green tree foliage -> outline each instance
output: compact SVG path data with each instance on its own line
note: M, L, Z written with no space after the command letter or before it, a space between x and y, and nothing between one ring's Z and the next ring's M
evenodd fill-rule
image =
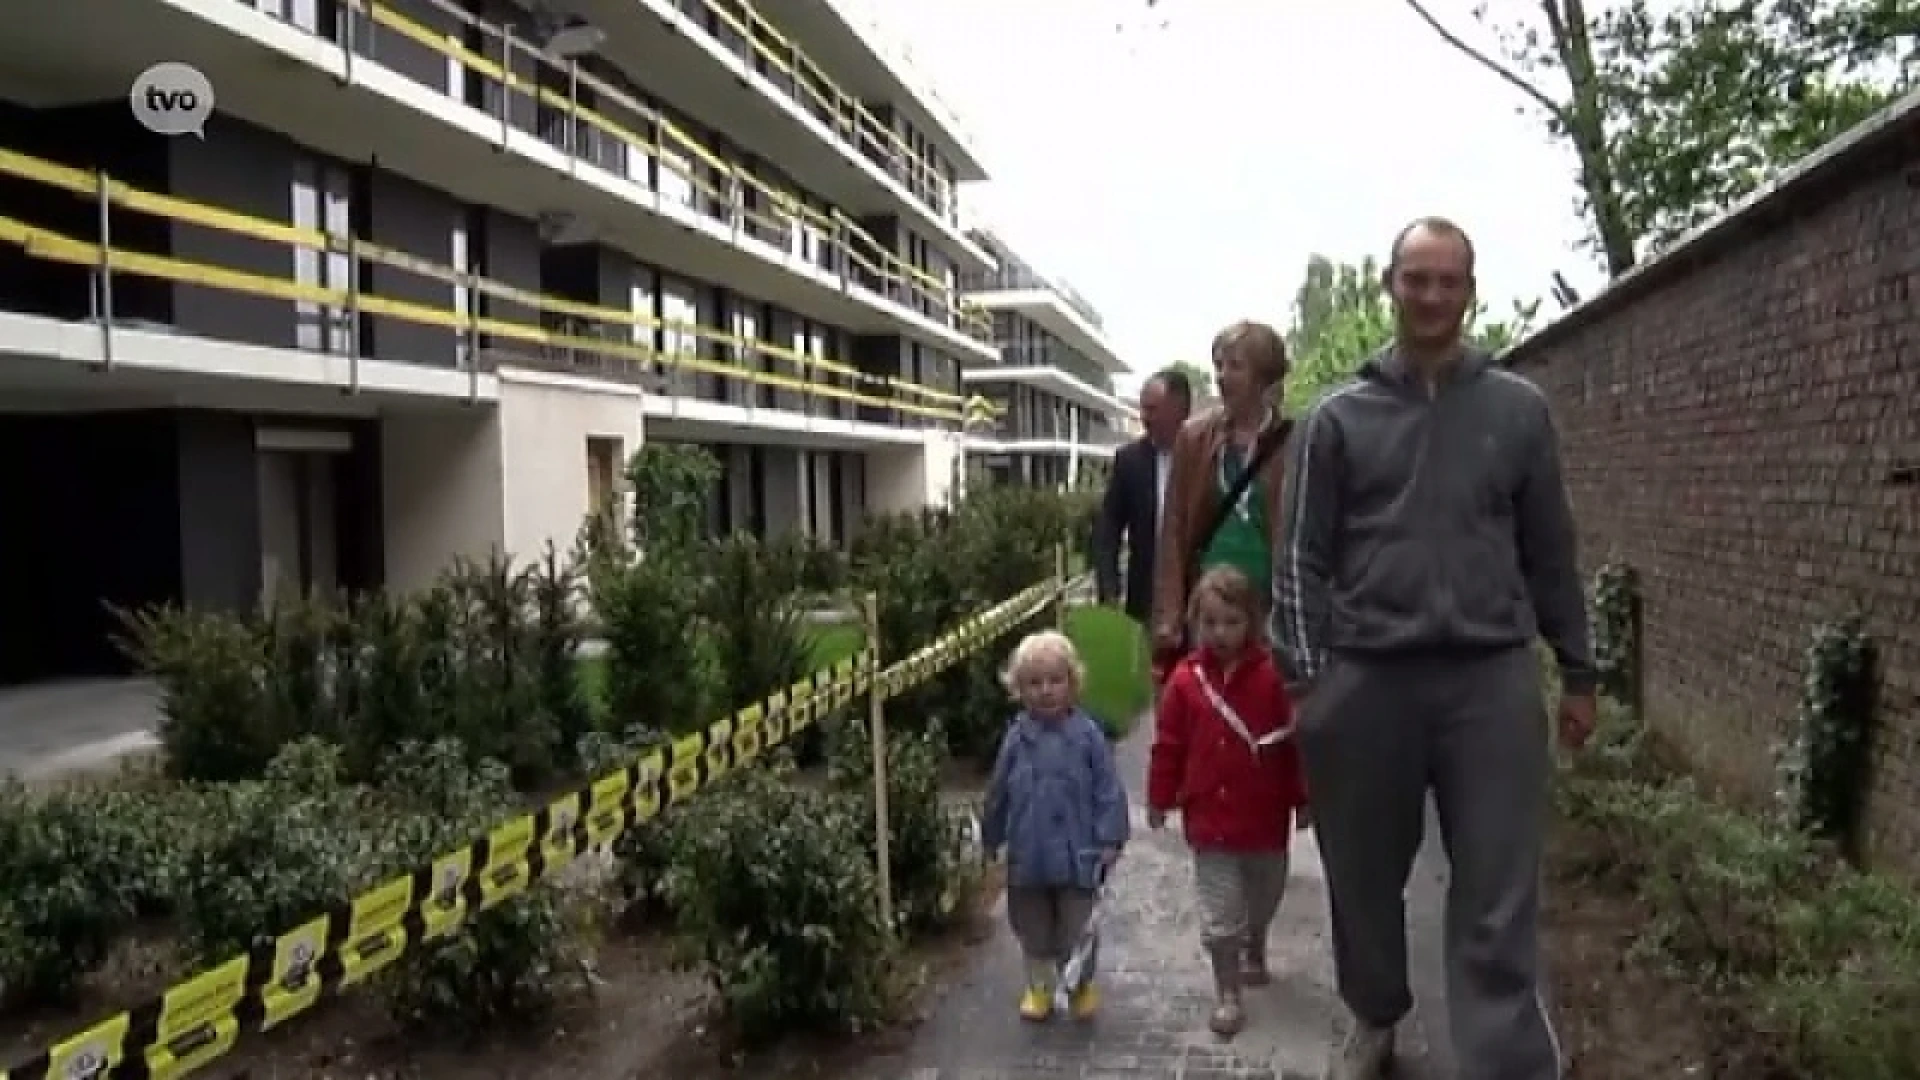
M1479 47L1435 17L1424 0L1404 0L1444 41L1517 89L1577 158L1578 203L1589 228L1588 242L1615 276L1760 186L1766 179L1866 118L1912 85L1920 26L1920 0L1639 0L1590 6L1583 0L1538 0L1530 17L1494 15L1485 3L1474 14L1494 43Z
M1358 263L1340 263L1319 254L1310 257L1294 302L1291 325L1287 337L1291 362L1283 393L1287 409L1294 413L1309 406L1327 391L1349 379L1364 360L1392 340L1395 322L1379 264L1369 257ZM1517 341L1530 328L1538 304L1516 304L1509 318L1489 319L1484 305L1477 305L1470 315L1468 336L1475 346L1499 353Z
M1479 33L1464 32L1436 15L1429 0L1403 0L1444 42L1514 88L1576 160L1577 205L1588 227L1587 244L1615 276L1755 189L1769 177L1849 129L1913 86L1920 53L1920 0L1525 0L1483 1L1473 10ZM1174 7L1159 0L1146 0L1148 7Z

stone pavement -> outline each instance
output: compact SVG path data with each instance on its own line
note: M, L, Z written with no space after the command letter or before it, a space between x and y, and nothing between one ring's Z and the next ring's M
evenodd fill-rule
M1045 1025L1025 1024L1014 1013L1020 954L1002 920L991 940L981 945L969 971L942 996L906 1051L871 1063L859 1071L863 1080L1315 1080L1321 1075L1342 1011L1335 990L1326 926L1324 878L1311 832L1296 834L1291 882L1270 940L1275 985L1248 991L1248 1028L1232 1042L1222 1042L1206 1029L1212 986L1198 940L1198 914L1177 816L1162 833L1147 831L1141 806L1150 719L1119 750L1134 803L1135 839L1115 874L1103 926L1103 1009L1097 1020L1082 1024L1060 1016ZM1396 1080L1442 1080L1452 1075L1444 1050L1438 934L1444 867L1432 847L1422 853L1409 897L1417 1010L1403 1028Z
M157 690L147 680L102 678L60 681L16 687L0 687L0 778L14 777L30 783L54 776L113 769L122 758L156 749L160 715Z

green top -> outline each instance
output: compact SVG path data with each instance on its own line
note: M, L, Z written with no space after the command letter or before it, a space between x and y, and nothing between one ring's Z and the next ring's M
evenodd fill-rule
M1202 554L1200 560L1201 572L1219 565L1230 565L1244 573L1257 591L1265 592L1271 585L1272 555L1266 533L1266 512L1261 486L1257 479L1247 489L1236 507L1231 511ZM1222 448L1219 467L1216 471L1218 492L1222 498L1238 480L1245 464L1245 453L1230 443Z

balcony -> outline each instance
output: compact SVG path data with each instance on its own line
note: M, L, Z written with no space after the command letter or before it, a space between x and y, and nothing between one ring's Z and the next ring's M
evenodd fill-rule
M883 116L825 72L826 66L744 0L556 0L557 8L606 32L599 53L624 70L657 75L662 86L726 131L753 132L754 149L790 165L808 183L861 213L904 214L965 266L983 268L991 264L959 227L953 177L891 128Z
M593 238L674 271L724 283L861 334L901 335L970 359L992 354L978 323L950 284L903 259L830 205L781 185L704 143L683 123L611 72L601 74L546 55L514 30L480 20L433 0L441 24L433 28L379 0L344 8L336 25L320 28L287 23L234 0L156 0L125 10L112 0L73 0L0 43L0 65L31 83L49 103L99 101L117 97L155 54L195 65L222 89L222 109L343 161L374 161L465 201L496 207L528 220L573 220L592 231Z
M958 425L964 400L958 393L862 371L817 349L805 352L711 327L550 295L363 239L136 188L104 175L0 148L0 176L28 182L75 201L97 225L92 235L69 235L26 221L0 215L0 265L18 258L47 267L47 281L68 280L85 296L63 297L63 307L88 310L87 322L100 327L110 364L113 337L129 316L115 307L116 287L133 282L174 293L246 297L255 306L245 328L270 327L275 341L248 341L285 350L253 354L268 357L325 356L336 359L341 389L361 389L361 361L372 358L368 339L402 326L435 332L409 341L446 342L446 352L423 351L411 357L382 350L380 361L403 360L466 373L469 397L477 399L482 375L505 363L635 382L653 392L769 407L824 418L891 423L898 426ZM213 263L123 245L115 235L153 236L139 219L241 242L195 246L237 255L234 263ZM285 273L263 273L270 262L286 267Z
M444 57L451 73L444 79L414 79L429 89L482 107L506 124L530 132L569 157L635 181L761 247L802 260L838 278L842 285L914 312L981 343L992 339L981 331L981 314L964 304L956 287L900 257L836 208L782 187L698 139L664 110L642 102L643 93L611 69L596 71L552 57L509 28L483 20L441 0L432 0L433 8L459 27L455 35L431 28L383 2L367 2L364 29L358 36L344 17L335 43L376 61L397 52L392 34L402 39L401 48L425 48ZM870 157L893 145L870 133L862 138ZM393 65L412 76L418 65ZM750 25L765 27L755 15Z

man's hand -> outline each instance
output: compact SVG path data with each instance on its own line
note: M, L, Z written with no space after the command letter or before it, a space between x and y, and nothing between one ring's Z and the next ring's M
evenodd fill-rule
M1597 722L1597 702L1594 694L1579 695L1563 695L1559 703L1558 718L1559 736L1562 746L1571 751L1582 750L1594 733Z
M1168 815L1165 810L1157 809L1149 809L1147 816L1147 823L1150 829L1157 831L1165 827Z

